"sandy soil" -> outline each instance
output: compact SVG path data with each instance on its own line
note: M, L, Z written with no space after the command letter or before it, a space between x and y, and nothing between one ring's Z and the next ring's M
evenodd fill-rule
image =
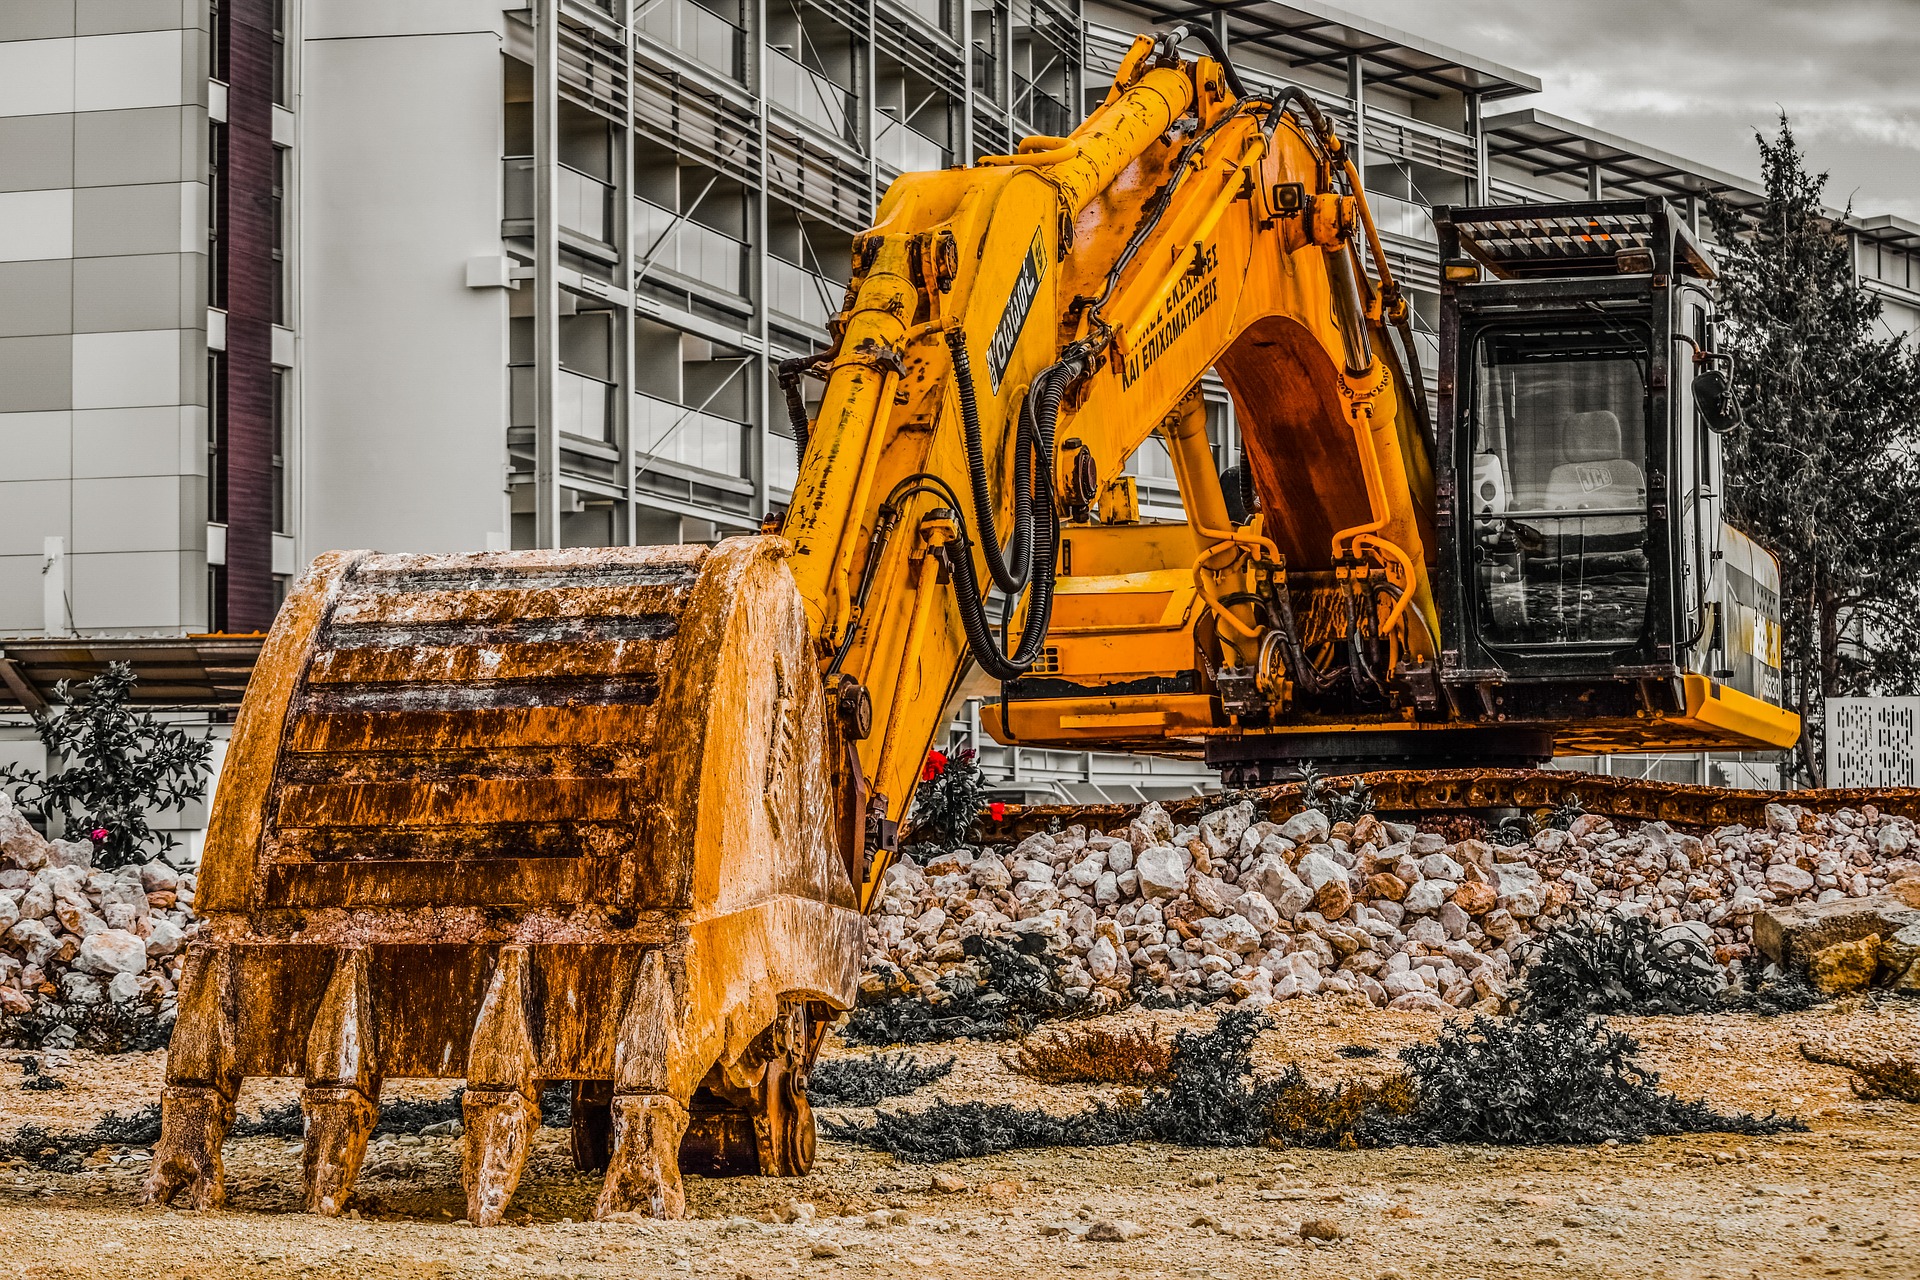
M1855 1099L1843 1069L1805 1062L1797 1047L1810 1038L1870 1053L1920 1049L1920 1004L1848 1005L1774 1019L1734 1016L1615 1020L1646 1044L1644 1058L1676 1092L1730 1109L1791 1111L1813 1130L1769 1139L1697 1137L1594 1150L1461 1148L1356 1152L1187 1150L1156 1145L1030 1152L925 1167L824 1140L815 1173L801 1180L689 1180L689 1222L588 1223L598 1178L572 1171L563 1132L543 1130L509 1226L481 1232L461 1224L458 1139L378 1139L367 1160L361 1220L324 1220L297 1213L298 1144L266 1138L228 1143L230 1209L214 1215L135 1209L144 1152L103 1147L77 1175L0 1164L0 1267L26 1277L516 1277L839 1275L1268 1277L1277 1271L1310 1278L1708 1277L1920 1277L1920 1106ZM69 1088L51 1093L21 1091L17 1052L0 1055L0 1132L30 1121L68 1129L157 1099L163 1055L96 1059L80 1053L53 1071ZM1333 1050L1354 1043L1390 1050L1433 1034L1437 1017L1291 1001L1258 1049L1265 1065L1296 1061L1322 1081L1389 1070L1391 1058L1343 1060ZM892 1107L917 1107L934 1095L1076 1107L1106 1091L1037 1085L1003 1068L1004 1046L959 1044L952 1075ZM1059 1230L1073 1219L1122 1219L1143 1229L1135 1239L1098 1244ZM292 1082L250 1082L245 1109L293 1097ZM817 1207L815 1222L785 1226L760 1221L795 1199ZM1298 1223L1329 1218L1346 1234L1335 1243L1302 1242ZM1169 1028L1206 1025L1207 1015L1132 1014ZM930 1185L935 1173L957 1177L967 1189L943 1194ZM436 1097L446 1084L417 1081L405 1093Z

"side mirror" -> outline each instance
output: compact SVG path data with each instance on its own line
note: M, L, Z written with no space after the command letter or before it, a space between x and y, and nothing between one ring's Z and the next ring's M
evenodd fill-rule
M1708 428L1717 434L1726 434L1741 425L1740 413L1733 399L1731 382L1726 372L1719 368L1709 368L1695 375L1692 386L1695 403Z

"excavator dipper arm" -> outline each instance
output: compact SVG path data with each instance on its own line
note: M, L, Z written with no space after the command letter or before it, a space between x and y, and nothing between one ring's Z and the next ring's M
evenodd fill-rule
M1255 600L1231 603L1222 588L1258 567L1276 581L1293 565L1379 585L1364 595L1372 626L1401 635L1404 651L1431 657L1436 628L1414 488L1432 483L1385 326L1405 305L1359 270L1370 224L1341 145L1305 98L1249 94L1222 60L1181 58L1179 32L1135 40L1104 103L1067 138L1028 138L1014 155L988 157L972 168L902 176L888 191L873 229L855 242L854 278L829 351L810 366L825 382L785 521L792 566L848 741L846 827L860 819L862 904L872 901L892 825L903 820L927 750L970 659L994 680L1013 680L1034 667L1046 635L1063 521L1087 519L1156 429L1167 436L1196 542L1191 571L1229 666L1279 677L1287 662ZM1199 381L1216 367L1239 403L1256 487L1276 517L1238 526L1229 518L1205 428ZM996 638L984 596L987 586L1023 601Z

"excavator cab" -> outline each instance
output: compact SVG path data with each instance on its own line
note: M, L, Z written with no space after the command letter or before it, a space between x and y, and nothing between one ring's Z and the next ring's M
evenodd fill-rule
M1647 746L1648 719L1671 727L1677 745L1708 745L1715 735L1775 737L1791 718L1779 709L1777 623L1762 616L1757 643L1750 613L1779 587L1772 559L1721 522L1721 433L1735 426L1727 396L1730 361L1715 351L1711 260L1685 223L1663 199L1441 209L1435 213L1443 259L1443 345L1436 458L1438 595L1442 625L1441 683L1464 719L1551 725L1559 750Z

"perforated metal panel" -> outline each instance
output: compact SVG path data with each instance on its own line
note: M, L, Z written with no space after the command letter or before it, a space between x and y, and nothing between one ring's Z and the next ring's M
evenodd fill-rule
M1920 697L1865 697L1861 698L1831 698L1827 700L1826 786L1832 787L1873 787L1920 786Z

